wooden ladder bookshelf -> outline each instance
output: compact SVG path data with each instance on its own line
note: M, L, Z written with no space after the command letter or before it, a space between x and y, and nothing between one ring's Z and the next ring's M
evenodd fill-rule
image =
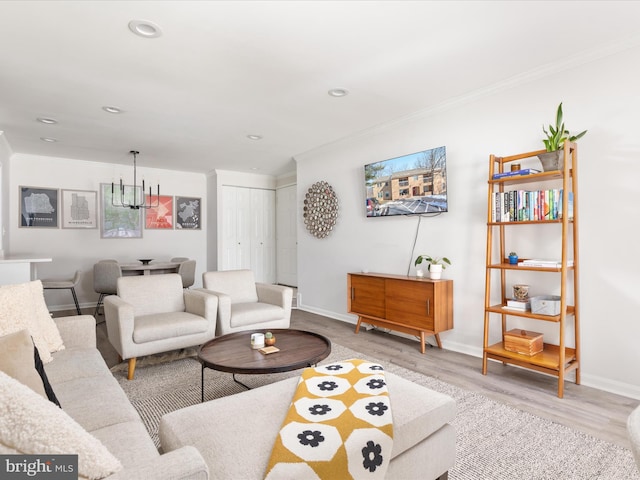
M494 179L494 175L508 173L512 163L544 154L544 150L524 153L503 157L490 155L488 184L486 265L483 354L482 374L487 375L487 360L491 359L552 375L558 378L557 396L563 398L565 380L568 373L575 370L575 383L580 384L579 271L578 238L578 190L577 179L578 165L576 144L568 141L564 145L564 160L562 169L524 175L504 176ZM509 228L509 236L518 235L517 229L523 225L537 225L556 224L561 230L561 257L557 266L526 266L509 264L505 231ZM510 273L527 271L560 277L559 313L552 315L507 309L507 286ZM559 329L559 340L557 344L545 343L542 352L530 356L504 349L504 335L514 318L520 319L519 323L534 324L539 321L555 323ZM535 205L545 205L539 200L540 190L532 190L528 197L534 204L520 217L505 218L501 214L505 208L503 203L498 209L495 198L503 201L510 188L536 188L536 184L549 181L562 189L562 202L556 216L535 211ZM490 345L492 322L497 316L501 321L501 341ZM574 323L573 347L567 346L567 324L572 318ZM500 292L491 292L494 281L499 287ZM573 305L568 305L568 296L572 293ZM572 279L573 291L567 289Z

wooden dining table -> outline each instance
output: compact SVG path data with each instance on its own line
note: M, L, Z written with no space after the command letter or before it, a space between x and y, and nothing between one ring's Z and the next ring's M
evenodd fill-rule
M154 274L177 273L180 265L180 262L164 261L152 261L148 264L144 264L138 261L138 262L119 263L123 275L147 275Z

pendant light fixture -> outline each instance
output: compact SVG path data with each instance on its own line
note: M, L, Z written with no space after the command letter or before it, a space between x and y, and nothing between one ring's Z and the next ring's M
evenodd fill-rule
M143 178L141 188L137 186L137 180L136 161L139 151L133 150L129 152L133 155L134 160L133 187L128 187L133 189L133 201L128 203L125 199L125 186L121 177L119 185L120 191L120 203L115 203L115 185L112 181L112 205L118 207L129 208L133 210L137 210L144 207L145 209L157 207L159 206L160 187L157 184L157 190L155 204L153 200L152 189L151 185L149 188L149 204L146 203L145 192L145 182ZM141 191L140 198L138 198Z

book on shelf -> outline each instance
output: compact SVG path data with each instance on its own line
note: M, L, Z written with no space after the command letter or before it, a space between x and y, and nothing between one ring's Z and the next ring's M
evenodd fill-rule
M501 307L503 308L501 309L514 311L521 312L525 312L530 311L530 308L526 309L521 308L517 307L513 307L506 305Z
M505 309L519 311L523 312L531 310L531 304L529 300L524 301L520 300L512 299L507 299L506 305L501 308Z
M562 264L561 260L537 259L527 259L522 261L518 263L519 266L528 267L538 267L557 268L561 268ZM567 260L567 266L572 267L574 264L573 260Z
M518 190L499 192L493 192L492 222L511 222L555 220L562 219L562 215L564 195L562 189L549 189L536 191ZM569 219L573 219L573 192L568 192L568 215Z
M531 304L530 300L507 299L507 306L520 308L525 309L530 309L531 305Z
M525 168L527 169L522 169L514 171L510 171L498 173L493 174L492 180L498 179L517 176L527 175L535 173L540 173L540 170L535 169L531 168Z

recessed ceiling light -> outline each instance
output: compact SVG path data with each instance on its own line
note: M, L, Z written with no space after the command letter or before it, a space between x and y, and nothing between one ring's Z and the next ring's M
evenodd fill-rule
M40 137L41 140L45 142L52 143L54 143L58 141L57 139L49 137Z
M135 34L144 38L156 38L162 35L162 32L159 26L152 22L144 20L131 20L128 25L130 30Z
M252 140L261 140L263 137L260 135L252 134L250 134L246 137Z
M46 124L56 124L58 123L57 120L51 118L43 117L38 117L37 120L38 122Z
M349 91L345 89L341 88L335 88L330 90L329 89L328 93L330 96L337 97L341 97L345 96L349 94Z
M107 112L109 113L116 114L120 113L123 111L119 108L114 106L103 106L102 109Z

